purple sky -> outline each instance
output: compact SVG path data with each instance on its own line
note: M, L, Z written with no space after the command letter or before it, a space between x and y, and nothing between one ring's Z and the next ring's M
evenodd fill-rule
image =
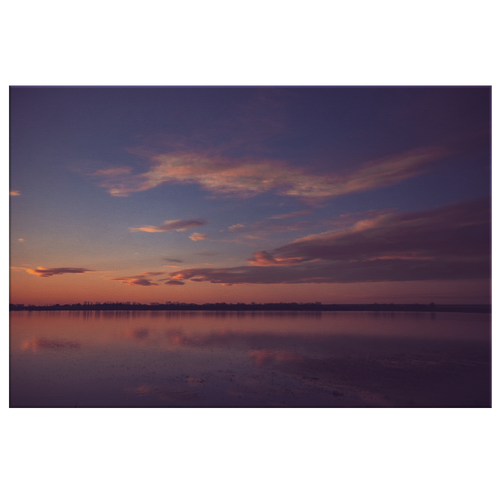
M490 303L491 87L11 87L11 302L36 304L92 301L185 302L385 302Z

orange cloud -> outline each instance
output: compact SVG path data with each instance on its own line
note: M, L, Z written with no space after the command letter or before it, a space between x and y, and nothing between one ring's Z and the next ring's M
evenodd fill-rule
M83 274L89 272L95 272L97 271L90 270L83 268L47 268L39 267L36 269L25 269L28 273L36 275L40 277L48 277L56 275L68 274Z
M366 163L353 173L326 175L307 174L303 170L288 166L283 162L274 160L238 161L218 157L210 158L195 154L169 154L153 156L152 160L155 164L148 172L133 175L128 167L116 167L99 170L92 175L106 178L99 182L99 186L106 188L112 196L127 196L131 193L148 190L164 183L196 183L208 190L218 194L249 196L274 190L282 195L309 198L323 198L364 191L397 183L422 172L422 165L443 156L446 152L437 148L424 148L410 151L403 154Z
M198 241L206 239L209 235L210 234L204 234L195 232L190 235L189 238L194 241Z
M185 231L194 227L206 225L206 221L194 220L185 220L177 219L175 220L166 220L162 225L156 226L148 226L136 228L128 228L132 232L136 232L140 231L147 232L160 232L175 231L180 232Z
M146 286L160 286L156 283L152 282L152 277L162 275L166 272L145 272L138 275L127 277L107 278L113 280L121 281L121 283L129 285Z
M18 196L20 195L20 191L18 190L12 190L14 191L9 191L9 195L12 196Z
M253 252L253 258L245 259L253 265L258 266L288 266L300 263L305 259L301 257L275 257L268 252L264 251Z

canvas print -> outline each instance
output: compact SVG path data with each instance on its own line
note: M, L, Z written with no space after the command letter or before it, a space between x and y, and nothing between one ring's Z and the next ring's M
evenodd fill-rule
M16 408L81 408L184 407L239 408L491 407L491 88L487 86L213 87L192 86L114 87L14 86L10 88L10 406Z

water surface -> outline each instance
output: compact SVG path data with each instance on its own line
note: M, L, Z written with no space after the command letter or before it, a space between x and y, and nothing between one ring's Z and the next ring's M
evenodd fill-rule
M487 407L491 406L491 316L487 314L463 313L281 312L91 311L10 312L10 407Z

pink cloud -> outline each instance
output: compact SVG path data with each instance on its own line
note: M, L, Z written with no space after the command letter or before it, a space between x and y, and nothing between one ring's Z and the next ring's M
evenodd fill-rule
M159 286L158 284L154 283L150 280L143 278L128 278L125 277L121 278L113 278L114 280L118 280L122 282L124 284L130 285L147 286Z
M238 227L237 233L238 237L231 239L219 240L217 241L235 242L241 244L249 244L255 246L255 242L262 240L266 240L271 235L281 232L288 232L295 231L306 228L311 228L311 224L305 221L301 221L294 224L282 224L272 223L268 221L258 221L243 227ZM221 232L225 232L223 229Z
M275 250L273 254L282 257L300 257L309 259L342 260L360 260L393 256L448 257L484 256L489 254L491 208L489 199L475 199L461 202L425 211L410 213L387 213L377 214L374 218L360 220L350 227L307 236L296 240Z
M170 273L173 279L205 281L227 285L237 284L306 283L335 283L472 279L489 278L491 273L491 210L489 197L452 204L421 212L374 214L374 218L358 221L350 227L313 235L298 239L271 252L264 251L256 252L248 261L253 265L225 268L191 268Z
M297 211L290 213L277 215L269 217L269 219L281 219L286 218L295 217L303 215L308 215L312 213L312 210L300 210L302 211Z
M145 272L138 275L127 277L123 277L109 278L107 279L120 281L121 283L129 285L146 286L160 286L152 281L152 277L162 275L166 272Z
M194 241L198 241L206 239L209 235L210 234L205 234L194 232L189 237L190 239Z
M12 190L14 191L9 191L9 195L12 196L18 196L20 195L20 191L18 190Z
M112 196L127 196L134 192L144 191L165 183L195 183L207 190L219 194L249 196L274 190L282 195L306 198L323 198L364 191L378 187L391 185L421 173L424 165L444 155L444 150L435 148L424 148L410 151L400 155L381 159L363 164L353 173L327 175L308 174L304 170L292 167L281 161L273 160L238 161L220 157L211 158L196 154L187 154L183 153L158 155L151 158L155 165L147 172L133 175L128 167L114 167L101 169L91 175L105 179L99 180L99 186L106 188Z
M175 220L166 220L162 225L156 226L148 226L136 228L128 228L132 232L136 232L140 231L147 232L160 232L175 231L180 232L185 231L194 227L206 225L206 221L196 220L185 220L177 219Z
M89 272L95 272L95 271L83 268L47 268L39 267L36 269L25 269L28 273L36 275L40 277L48 277L56 275L69 274L83 274Z
M402 259L382 259L378 260L328 262L324 261L306 262L296 266L244 266L229 268L191 268L172 273L173 279L201 282L209 282L228 286L242 284L310 284L333 283L352 283L398 281L448 280L488 278L490 274L490 266L488 261L484 260L477 261L447 260L423 260L417 259L410 261Z
M100 169L92 173L91 175L101 177L113 176L131 174L133 168L129 167L107 167L109 168Z
M274 257L271 253L264 251L253 252L253 258L246 259L253 265L258 266L288 266L300 263L304 260L304 258L298 257Z

